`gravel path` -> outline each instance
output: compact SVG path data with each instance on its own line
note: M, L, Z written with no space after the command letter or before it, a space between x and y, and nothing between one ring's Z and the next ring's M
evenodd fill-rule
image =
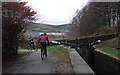
M32 51L34 52L27 54L29 55L25 55L17 59L14 59L14 61L5 63L2 64L4 64L3 67L3 73L55 73L55 65L56 63L59 59L58 58L53 56L49 51L48 53L48 57L46 58L42 61L40 57L40 51ZM10 64L7 64L8 63Z

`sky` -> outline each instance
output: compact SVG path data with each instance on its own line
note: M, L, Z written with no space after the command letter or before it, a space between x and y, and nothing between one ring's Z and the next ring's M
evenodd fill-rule
M41 23L41 22L43 23L55 25L58 25L70 23L70 19L71 21L77 9L81 9L88 1L89 0L20 0L23 1L28 1L28 4L27 5L31 7L33 10L37 12L37 17L41 17L40 18L37 22L37 23Z

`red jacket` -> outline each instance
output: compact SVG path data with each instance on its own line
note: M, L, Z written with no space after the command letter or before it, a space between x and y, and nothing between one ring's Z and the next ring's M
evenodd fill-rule
M49 43L49 40L47 36L45 35L44 35L40 37L38 41L39 43L41 39L43 38L47 41L46 42L48 41Z

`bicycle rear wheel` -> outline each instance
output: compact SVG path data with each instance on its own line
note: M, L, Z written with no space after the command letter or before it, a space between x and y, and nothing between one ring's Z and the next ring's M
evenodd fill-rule
M41 50L41 59L44 60L44 54L45 56L44 51L44 50Z

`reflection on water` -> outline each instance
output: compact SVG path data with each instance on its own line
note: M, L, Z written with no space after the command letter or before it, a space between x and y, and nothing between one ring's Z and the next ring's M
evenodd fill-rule
M48 35L64 35L66 33L46 33ZM40 35L45 33L38 33L40 34Z

